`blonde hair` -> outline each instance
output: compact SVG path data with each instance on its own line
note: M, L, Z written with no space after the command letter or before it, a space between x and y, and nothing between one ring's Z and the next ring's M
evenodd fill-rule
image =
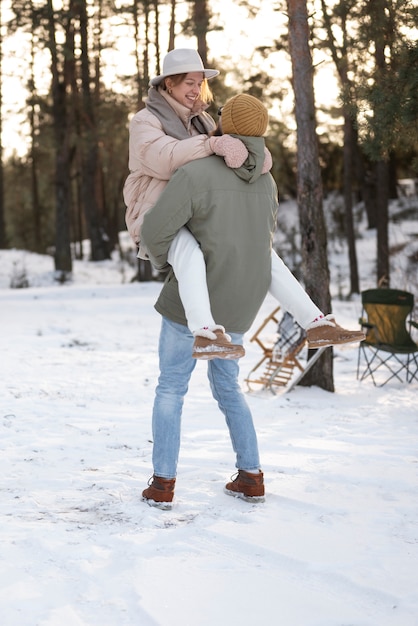
M207 79L204 78L200 88L200 97L202 101L208 104L213 101L213 94L209 86ZM168 91L167 83L167 79L171 80L174 86L178 85L186 79L187 73L186 73L172 75L167 77L162 81L161 86L163 90Z

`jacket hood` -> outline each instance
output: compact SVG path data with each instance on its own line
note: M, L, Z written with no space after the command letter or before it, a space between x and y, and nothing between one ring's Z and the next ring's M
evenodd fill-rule
M233 170L238 177L249 183L252 183L258 179L261 175L265 157L265 141L263 137L251 137L232 134L230 135L237 138L244 143L248 151L249 155L248 157L242 166Z

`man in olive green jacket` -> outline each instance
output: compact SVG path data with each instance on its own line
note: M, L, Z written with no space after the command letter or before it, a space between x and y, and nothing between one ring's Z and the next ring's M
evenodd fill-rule
M186 225L200 244L207 266L207 280L214 318L225 327L235 344L243 344L243 335L250 327L268 291L271 280L271 249L278 205L277 188L270 173L262 174L265 156L263 135L266 129L268 118L266 108L253 96L239 95L228 101L222 111L222 116L248 148L249 156L243 166L235 170L228 168L220 157L212 156L197 160L182 167L175 173L155 205L145 216L142 228L142 237L151 261L156 268L166 268L169 246L180 228ZM174 491L180 442L180 426L182 406L188 383L196 362L192 357L193 336L187 327L175 276L170 271L155 306L163 318L159 345L160 373L153 410L153 463L154 473L151 485L143 493L143 499L153 506L170 509ZM238 361L216 358L208 361L208 374L213 395L225 416L236 457L237 478L226 485L225 493L254 502L264 499L263 474L260 469L257 441L251 413L238 383Z
M264 161L264 139L260 137L240 137L249 151L250 156L242 167L235 170L227 168L220 157L213 156L194 161L176 172L153 209L147 213L144 222L144 239L152 264L159 269L166 267L168 250L175 235L182 226L186 225L201 246L207 266L207 279L213 315L229 332L244 333L249 329L268 291L271 280L271 248L278 203L276 186L270 173L261 176L261 167ZM177 323L187 324L174 275L170 275L162 290L156 306L157 311Z

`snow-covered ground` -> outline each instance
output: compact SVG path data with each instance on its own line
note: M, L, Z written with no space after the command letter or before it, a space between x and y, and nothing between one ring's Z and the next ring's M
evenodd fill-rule
M234 472L234 457L223 418L209 392L205 362L197 363L185 404L180 462L174 509L165 512L150 508L139 497L151 474L151 409L158 370L157 347L160 318L153 308L161 283L132 283L116 261L100 263L75 262L73 283L56 287L52 281L52 259L19 251L0 251L1 398L0 505L0 626L366 626L418 626L418 384L391 383L380 389L356 380L357 346L334 349L334 394L315 388L298 387L288 394L251 393L247 395L257 429L266 484L266 503L254 506L223 494L223 485ZM359 241L363 289L374 286L372 263L375 244L370 233ZM356 329L361 310L359 297L345 302L334 297L333 308L339 322ZM247 335L247 354L241 363L242 380L261 355ZM31 288L9 289L10 277L20 268L25 270ZM277 304L268 296L254 325L253 331ZM333 294L348 283L343 275L336 287L335 268L346 265L342 254L334 264Z

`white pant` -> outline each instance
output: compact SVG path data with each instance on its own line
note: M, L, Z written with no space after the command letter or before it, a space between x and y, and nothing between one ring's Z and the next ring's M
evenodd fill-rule
M322 312L314 303L308 295L305 290L282 260L272 248L271 262L271 282L269 291L277 301L278 300L283 309L290 313L301 327L306 329L310 323L320 316L322 316Z
M183 227L179 231L171 243L168 254L168 260L178 281L179 293L185 312L188 328L193 332L199 329L216 325L212 315L206 277L206 265L202 251L196 240L187 228Z
M191 233L184 226L177 234L170 247L168 255L168 261L172 267L179 284L179 294L184 308L189 329L193 332L204 327L210 327L216 324L212 316L206 278L206 265L199 245ZM315 319L322 314L319 308L315 305L301 285L273 249L272 251L271 280L269 291L280 303L283 309L289 312L304 329ZM217 320L219 324L223 320Z

